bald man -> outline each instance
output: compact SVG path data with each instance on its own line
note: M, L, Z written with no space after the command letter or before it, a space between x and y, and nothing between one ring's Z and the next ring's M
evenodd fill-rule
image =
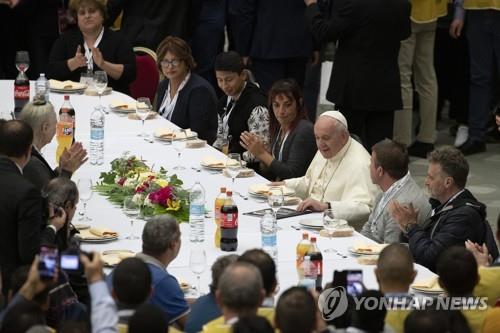
M366 221L373 207L374 199L380 190L371 182L370 173L370 155L362 145L350 137L345 117L339 111L327 111L321 115L315 123L314 130L318 150L304 177L289 179L284 182L286 186L295 190L297 195L304 200L296 207L300 212L310 208L314 211L323 211L329 208L333 210L334 217L356 222Z

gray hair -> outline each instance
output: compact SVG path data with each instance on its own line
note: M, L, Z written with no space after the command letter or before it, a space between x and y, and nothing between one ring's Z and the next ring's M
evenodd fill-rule
M42 104L38 103L36 100L25 105L20 115L20 119L27 123L32 129L35 135L37 134L41 127L44 123L49 121L49 116L56 116L56 114L53 105L49 102Z
M73 181L68 178L62 177L58 177L53 179L43 188L42 193L42 197L46 198L49 202L59 207L64 208L66 203L69 202L73 205L75 204L78 197L78 189L76 185Z
M154 256L160 255L166 251L180 236L180 231L177 220L169 214L152 217L146 224L143 230L142 237L142 249L144 253Z
M213 292L216 290L219 282L220 277L226 268L226 267L235 262L236 262L239 256L235 254L232 254L228 255L222 256L217 259L212 266L211 270L212 274L212 282L210 285L210 291Z
M261 292L263 292L263 283L261 275L257 267L249 263L243 262L235 262L227 267L222 274L219 280L217 291L219 292L222 304L232 310L238 313L243 313L247 311L251 311L257 309L262 301L261 296Z

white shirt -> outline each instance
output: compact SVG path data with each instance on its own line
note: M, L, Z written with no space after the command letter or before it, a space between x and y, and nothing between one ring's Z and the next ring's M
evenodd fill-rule
M169 81L168 88L165 94L159 110L160 115L169 120L171 120L172 115L175 108L179 93L182 90L189 80L191 75L189 71L188 73L184 79L181 83L176 93L172 98L170 93L171 91L171 85Z

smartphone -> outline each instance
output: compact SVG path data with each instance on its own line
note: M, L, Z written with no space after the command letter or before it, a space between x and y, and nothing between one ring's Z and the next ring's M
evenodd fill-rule
M58 250L56 246L50 245L42 245L40 248L40 259L38 267L40 278L43 280L49 280L53 279L56 273L58 261Z
M64 251L60 256L60 266L62 270L69 271L77 271L80 267L80 258L79 251L75 250L67 250L69 251Z
M364 289L363 284L363 277L362 270L347 270L346 272L347 286L347 293L352 296L360 296Z

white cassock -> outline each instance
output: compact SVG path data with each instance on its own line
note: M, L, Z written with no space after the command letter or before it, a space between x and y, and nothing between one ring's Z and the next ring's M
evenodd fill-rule
M323 202L329 202L334 213L334 217L344 219L348 221L366 221L373 208L375 198L380 192L379 187L371 183L370 172L370 155L362 145L350 137L345 146L332 159L325 159L318 150L305 175L306 176L285 180L286 186L295 190L297 196L303 199L310 198Z

